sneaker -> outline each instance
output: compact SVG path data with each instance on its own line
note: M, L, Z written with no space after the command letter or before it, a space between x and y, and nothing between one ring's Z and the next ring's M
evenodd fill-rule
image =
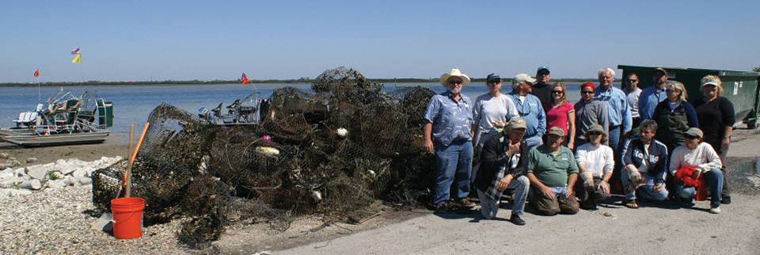
M731 202L731 196L729 195L723 195L722 197L721 204L730 204Z
M715 214L720 214L721 212L721 210L719 206L717 207L712 207L709 211L710 213Z
M463 199L459 199L457 202L458 205L465 208L473 208L477 205L473 202L469 200L471 199L467 198L461 198Z
M435 208L433 208L436 213L441 212L443 212L447 210L447 204L442 202L443 203L438 203L433 206Z
M521 219L519 215L513 214L511 214L510 221L514 224L520 226L524 225L527 223L522 219Z

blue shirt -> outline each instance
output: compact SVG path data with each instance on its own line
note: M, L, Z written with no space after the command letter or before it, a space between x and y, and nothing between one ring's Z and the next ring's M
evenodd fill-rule
M657 104L667 99L667 94L664 88L659 92L657 91L659 87L657 85L653 85L644 89L641 93L639 99L639 113L642 121L648 119L652 119Z
M595 93L594 99L607 102L608 106L609 122L609 126L617 126L622 125L624 134L632 130L632 118L630 109L628 104L627 97L623 91L617 88L611 86L610 88L605 90L600 86Z
M524 101L521 101L519 93L513 92L507 94L512 97L520 117L526 121L526 132L524 138L526 139L534 137L542 137L546 131L546 116L541 102L539 98L531 94L526 94Z
M427 121L431 122L433 127L432 134L434 141L440 143L444 146L449 146L455 140L471 140L471 128L473 121L471 99L462 93L459 101L455 101L453 93L447 91L433 97L430 101L424 117Z

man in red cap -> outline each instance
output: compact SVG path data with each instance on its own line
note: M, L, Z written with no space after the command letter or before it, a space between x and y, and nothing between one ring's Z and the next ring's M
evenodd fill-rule
M603 127L605 132L608 132L609 122L608 108L605 103L606 102L593 100L595 94L596 86L592 83L588 82L583 84L580 91L581 95L581 100L575 104L576 120L578 138L577 136L574 144L581 145L588 141L583 135L586 133L593 124L598 124ZM606 142L605 145L609 145Z

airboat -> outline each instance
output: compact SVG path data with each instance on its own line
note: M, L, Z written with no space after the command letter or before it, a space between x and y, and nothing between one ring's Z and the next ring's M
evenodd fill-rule
M242 99L237 99L232 103L225 107L223 102L220 102L215 108L209 109L202 107L198 110L199 112L198 116L210 123L215 125L234 126L251 125L255 125L259 123L261 117L260 112L267 112L268 104L267 99L263 99L258 91L254 91Z
M34 111L21 112L16 120L13 120L15 127L0 129L0 140L27 147L35 147L59 145L102 143L110 133L109 129L113 124L113 102L106 101L95 92L85 91L81 96L77 96L70 91L61 89L58 93L48 98L46 102L38 104Z

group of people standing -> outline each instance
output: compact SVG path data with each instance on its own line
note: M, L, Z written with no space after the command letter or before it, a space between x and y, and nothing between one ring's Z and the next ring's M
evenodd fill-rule
M730 141L735 117L732 103L721 95L723 90L720 78L712 75L704 76L700 85L704 97L692 104L687 101L687 91L683 83L670 80L668 72L660 67L653 74L654 85L641 90L638 86L639 74L627 73L621 89L614 87L615 71L609 67L598 71L598 84L585 83L580 86L581 100L573 104L567 100L567 87L563 82L550 84L551 72L547 66L538 67L535 78L523 73L514 76L510 93L502 94L502 78L495 74L487 75L486 82L489 92L479 96L473 101L461 92L471 79L457 68L440 76L440 81L448 90L432 97L425 113L424 148L436 156L436 183L432 206L438 212L452 207L472 208L477 205L469 200L471 183L477 195L483 217L490 219L496 217L503 192L511 188L513 204L510 221L518 225L526 224L522 217L526 200L530 202L538 213L548 215L560 213L575 214L581 208L595 210L598 204L609 199L615 186L625 194L624 206L638 209L640 200L661 201L669 199L685 207L693 206L695 200L704 200L708 191L711 195L711 213L721 213L720 205L731 203L723 165Z

